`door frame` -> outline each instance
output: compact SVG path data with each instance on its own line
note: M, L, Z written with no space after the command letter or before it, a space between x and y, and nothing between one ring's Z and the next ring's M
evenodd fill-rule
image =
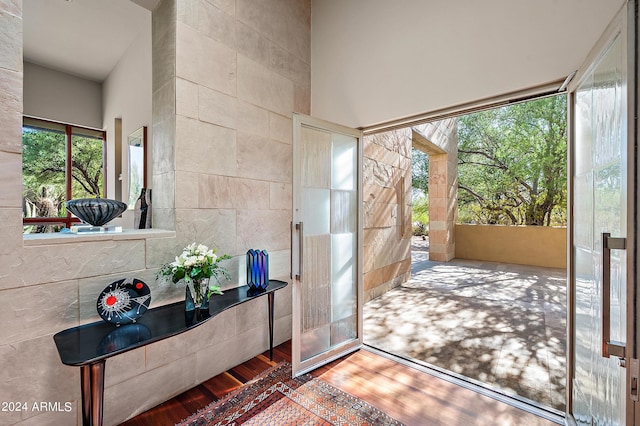
M577 88L608 45L610 45L619 33L626 47L626 62L627 144L627 221L626 252L627 269L626 273L627 307L626 358L625 411L626 425L640 425L640 413L638 402L630 399L630 386L633 379L637 380L638 366L637 361L640 332L634 319L640 296L636 289L638 281L638 254L637 249L638 211L638 176L637 147L638 124L636 120L638 108L638 65L637 49L638 41L637 26L638 0L628 0L605 30L567 86L568 135L567 160L568 188L567 277L567 325L566 422L569 426L577 424L573 416L573 380L575 372L574 351L575 334L574 326L575 298L574 293L575 269L573 248L574 240L574 208L573 204L575 137L574 131L575 117L574 103Z
M363 347L363 332L364 270L363 266L364 252L364 243L363 172L364 144L362 131L298 113L293 113L293 175L292 200L293 206L291 228L291 263L292 295L292 373L295 377L310 371ZM302 293L301 288L304 283L304 276L301 272L300 243L302 236L301 230L297 228L301 218L301 201L299 191L296 190L296 177L300 175L300 148L298 143L301 137L301 130L303 126L334 133L339 133L357 138L357 225L357 259L356 263L357 309L357 338L346 342L330 349L326 352L305 360L301 360L301 303Z

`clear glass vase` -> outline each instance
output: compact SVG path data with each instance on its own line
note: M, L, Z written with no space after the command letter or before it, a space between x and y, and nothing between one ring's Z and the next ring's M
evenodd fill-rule
M209 278L205 278L200 280L191 280L187 282L185 296L185 310L188 311L199 310L208 312L209 302Z

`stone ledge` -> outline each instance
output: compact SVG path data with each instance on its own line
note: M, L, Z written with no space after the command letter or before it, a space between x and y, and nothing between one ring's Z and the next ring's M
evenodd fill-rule
M80 242L119 240L139 240L153 238L161 238L176 237L176 231L156 229L126 229L121 232L98 233L92 234L53 233L27 234L23 235L24 246L33 246L57 244L72 244Z

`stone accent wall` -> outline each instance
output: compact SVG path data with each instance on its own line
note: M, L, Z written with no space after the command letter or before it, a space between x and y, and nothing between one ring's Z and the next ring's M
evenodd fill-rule
M81 408L79 368L62 366L51 335L63 329L99 319L94 304L101 289L122 276L137 276L152 287L152 307L184 298L184 288L175 286L162 287L154 281L158 266L172 259L185 244L196 241L219 247L219 252L233 255L230 265L232 280L225 288L244 285L243 260L247 248L263 248L269 250L273 277L289 278L289 222L291 218L292 111L310 113L310 1L289 0L196 2L191 0L163 0L153 14L153 144L154 226L170 230L139 235L23 238L21 212L22 35L22 0L0 0L0 227L3 243L0 247L0 351L0 401L51 402L72 402L71 412L0 412L0 424L48 425L79 424ZM104 416L106 425L117 424L267 349L268 341L266 300L257 300L224 312L205 325L182 335L107 360ZM291 287L276 294L275 344L291 337Z
M435 261L448 261L454 258L456 245L455 234L455 227L457 215L457 162L458 144L456 119L447 119L419 126L414 128L429 145L439 149L423 149L429 156L429 259Z
M567 227L531 226L514 226L467 224L456 224L456 258L537 266L567 269Z
M364 137L364 303L407 281L410 277L411 256L411 129L404 129Z

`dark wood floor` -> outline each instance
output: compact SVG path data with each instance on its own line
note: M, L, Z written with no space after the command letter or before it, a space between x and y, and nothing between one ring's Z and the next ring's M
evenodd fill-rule
M408 425L434 425L451 426L462 425L547 426L553 423L508 405L411 368L366 350L361 350L315 370L312 374L333 385L364 400ZM291 346L290 341L274 348L273 363L266 352L213 378L202 384L122 424L126 426L154 426L173 425L196 411L221 398L275 364L282 361L291 361Z

